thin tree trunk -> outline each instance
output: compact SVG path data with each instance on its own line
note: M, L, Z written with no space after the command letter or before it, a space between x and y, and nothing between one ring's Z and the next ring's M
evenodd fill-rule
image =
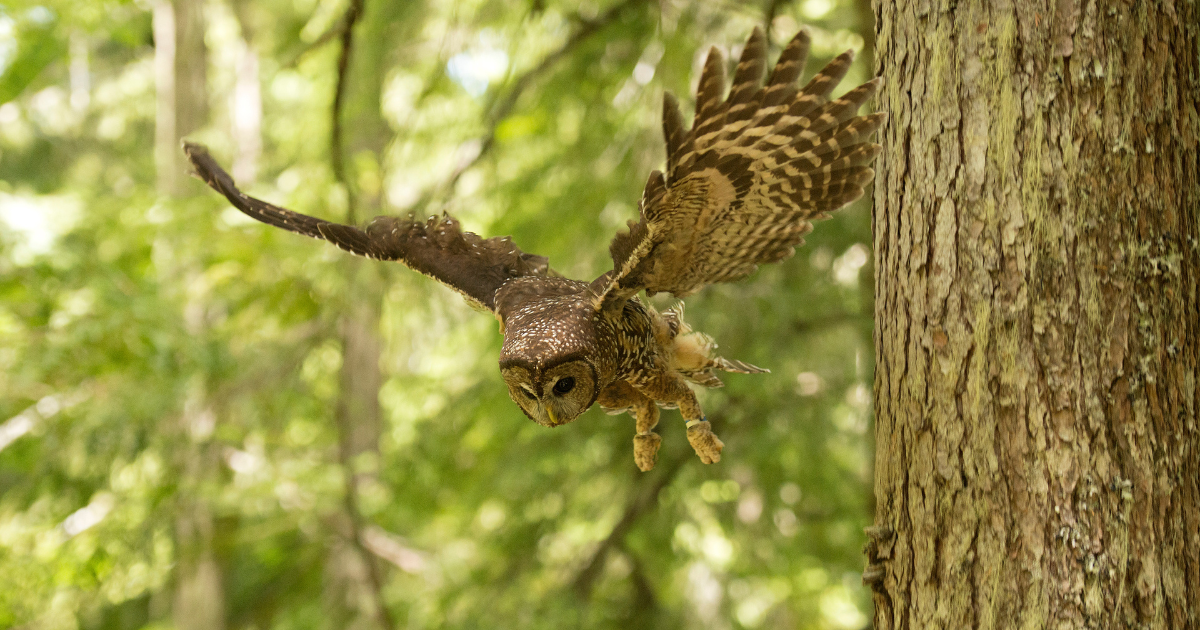
M359 498L363 486L374 482L375 470L369 462L378 462L378 443L383 424L378 395L384 379L380 367L382 341L378 334L382 301L382 288L378 269L363 261L348 258L345 263L347 305L340 316L343 357L337 415L340 460L346 480L345 512L334 516L340 536L330 548L326 566L325 598L328 608L327 623L330 628L390 629L395 626L383 596L383 574L379 561L366 548L363 532L365 528ZM380 212L383 153L391 133L381 112L385 52L388 48L388 16L379 14L380 2L368 2L350 42L340 111L333 112L345 130L345 146L335 140L333 150L346 153L335 157L335 171L346 188L349 203L346 222L357 223Z
M258 53L255 47L256 28L250 15L248 0L235 0L231 4L241 32L235 84L230 100L230 115L233 139L237 147L236 156L231 169L235 181L248 183L256 180L262 149L262 136L261 129L263 116Z
M175 589L172 614L175 627L181 630L223 630L226 626L226 607L221 567L214 550L215 522L205 491L205 487L214 485L219 472L218 454L211 440L217 418L213 410L205 405L205 393L202 385L198 385L189 399L183 415L182 480L176 497L175 522Z
M1200 167L1197 159L1200 21L1197 3L1039 1L1010 3L960 2L876 2L877 68L887 83L878 107L891 113L876 181L876 515L865 578L876 590L876 628L1195 628L1200 622L1200 394L1195 387L1200 363Z
M220 472L219 454L212 440L217 416L207 394L207 375L197 374L181 419L180 461L181 481L176 497L174 594L172 612L175 627L181 630L222 630L226 624L226 606L221 567L215 550L216 524L205 488L215 484ZM207 118L207 57L204 39L205 25L201 0L160 0L154 5L153 16L157 102L155 152L159 192L173 196L183 195L186 169L179 143L181 138L202 126ZM201 295L186 302L183 315L188 332L194 336L203 336L207 323L207 305ZM173 270L171 276L195 277L196 271Z
M211 505L212 489L220 483L220 453L214 439L218 416L211 404L207 386L207 374L195 374L185 403L180 425L179 456L180 483L175 498L175 588L172 612L175 627L181 630L223 630L226 626L226 602L222 569L216 550L218 546L217 524ZM199 338L205 334L208 315L204 296L197 296L186 303L184 315L185 324L190 334ZM191 273L188 284L194 286L197 273Z
M187 170L185 157L180 149L181 139L202 126L207 121L207 56L204 38L205 25L202 0L157 0L153 10L153 28L155 43L156 117L155 155L159 192L171 195L183 194Z
M329 628L379 629L390 630L392 624L382 597L381 569L373 556L368 553L363 541L363 524L359 501L361 489L375 480L382 415L378 397L383 378L379 363L382 343L377 332L380 314L379 290L375 289L358 294L342 315L341 330L343 354L336 419L339 438L339 459L346 479L344 511L332 516L338 535L330 548L326 566L325 597L328 610L326 621ZM355 273L362 263L356 260L347 262L347 286L364 288L378 283L369 281L376 276L365 269L360 275Z

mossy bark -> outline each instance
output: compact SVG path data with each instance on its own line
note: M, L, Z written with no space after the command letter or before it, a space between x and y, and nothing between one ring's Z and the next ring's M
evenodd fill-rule
M1200 397L1196 385L1200 361L1200 126L1200 8L1195 2L1131 3L1072 0L988 3L969 0L956 2L876 2L877 70L887 83L877 105L890 113L875 189L877 510L871 548L876 628L1194 628L1200 625Z

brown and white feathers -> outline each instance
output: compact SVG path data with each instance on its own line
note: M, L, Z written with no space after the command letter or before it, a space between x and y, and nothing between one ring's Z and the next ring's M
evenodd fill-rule
M811 40L802 30L788 45L764 84L765 38L756 28L743 50L728 97L724 96L724 60L716 47L709 52L699 84L693 128L686 131L676 99L665 94L663 124L667 148L667 172L652 172L640 204L640 219L611 241L614 269L593 283L599 309L613 308L641 290L687 296L708 284L740 280L761 265L788 258L817 220L860 197L874 172L867 166L882 149L867 139L887 118L883 113L855 117L855 113L875 92L880 84L877 78L832 101L829 94L848 70L854 56L850 51L834 59L802 89L794 85L803 67Z
M761 368L715 356L713 339L685 325L679 310L660 313L635 297L641 290L687 296L708 284L740 280L761 265L789 257L816 220L860 197L873 174L868 165L881 149L867 139L884 122L884 114L856 116L857 110L877 91L879 80L871 81L832 101L829 95L851 66L852 53L838 56L801 89L795 86L806 60L810 36L802 31L789 43L765 83L766 48L764 35L756 29L744 48L727 97L724 84L724 61L716 49L710 51L700 80L692 128L687 130L675 98L664 98L663 127L667 151L665 172L652 172L641 199L638 220L609 244L614 268L590 283L554 276L544 257L524 253L507 238L483 238L462 230L454 218L376 218L365 228L342 225L296 213L243 194L202 146L188 143L184 148L198 176L244 213L264 223L330 242L357 255L400 262L450 286L500 318L504 339L498 363L512 398L535 422L551 427L570 422L598 401L607 408L633 409L636 417L635 460L644 471L653 466L659 440L653 433L660 407L678 407L687 424L688 442L705 463L718 462L722 447L687 382L719 387L716 371L754 373Z
M265 223L314 238L325 240L347 251L378 260L397 261L458 291L473 305L496 311L495 294L502 285L515 278L530 276L545 277L550 273L547 258L525 253L515 246L509 237L482 238L473 233L462 231L457 220L447 215L426 220L387 216L376 217L365 229L326 221L291 211L247 195L238 189L229 175L219 166L202 145L184 142L184 150L198 176L215 190L223 194L234 207L253 218Z
M854 116L881 84L876 78L831 101L830 94L848 70L854 55L848 51L833 60L801 89L795 86L807 58L811 38L803 29L790 41L764 84L766 45L762 31L756 27L743 49L728 96L724 98L724 59L717 48L710 49L699 84L692 129L686 130L677 100L669 93L664 96L663 128L667 151L666 173L652 172L639 205L639 220L614 238L609 247L615 267L589 285L597 308L612 311L642 290L688 296L708 284L740 280L761 265L789 258L816 220L860 197L874 173L868 165L882 149L867 139L886 120L886 113ZM549 276L547 258L522 252L506 237L483 238L461 230L457 221L449 216L420 221L409 218L377 217L364 229L309 217L243 194L201 145L186 142L184 148L198 176L243 212L259 221L332 243L351 252L376 259L398 261L461 292L470 302L496 312L496 291L511 279Z

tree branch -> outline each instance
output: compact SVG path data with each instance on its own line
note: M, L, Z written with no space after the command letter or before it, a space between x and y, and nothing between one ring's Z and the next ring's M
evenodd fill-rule
M618 548L628 559L631 565L630 580L634 589L635 594L632 617L638 619L652 621L657 617L660 606L654 588L646 574L644 564L639 556L628 549L623 540ZM648 627L655 627L651 623Z
M343 27L340 34L341 44L337 67L337 78L331 113L330 157L334 178L344 187L347 197L347 213L346 222L352 225L356 223L356 202L353 188L347 178L344 159L344 140L341 116L348 84L350 64L354 43L354 28L363 13L365 0L351 0L343 19ZM396 625L383 595L383 580L366 536L358 504L358 477L346 448L339 448L339 457L345 480L344 505L352 530L351 541L362 561L366 564L369 582L375 602L374 610L377 623L386 630L394 630ZM339 431L345 432L345 427L339 422Z
M573 581L572 588L583 600L589 598L595 582L604 566L609 551L613 548L622 546L625 537L639 518L655 503L662 490L673 480L685 462L692 457L691 449L685 449L665 467L660 469L659 476L631 501L609 535L598 547L588 562Z
M571 34L561 47L549 54L536 66L516 78L502 98L498 98L490 108L485 117L486 130L479 140L479 149L475 156L459 165L443 183L433 188L417 203L415 207L424 207L436 197L442 196L452 190L462 175L480 161L493 147L498 126L513 110L519 98L532 83L545 74L559 61L594 34L611 24L626 10L634 6L644 4L648 0L626 0L611 8L602 15L592 20L578 20L579 27Z
M424 569L426 562L425 554L408 546L404 540L376 525L371 525L362 530L363 540L368 550L380 558L389 562L406 572L412 574L417 574Z
M375 601L376 620L384 630L395 630L396 624L383 596L382 579L372 548L371 542L364 533L357 498L357 476L353 469L352 462L343 460L341 463L346 480L344 498L344 506L347 512L352 530L350 540L367 568L368 576Z
M351 225L356 224L354 193L346 178L343 150L343 130L341 122L341 111L344 104L346 87L348 80L349 64L353 46L353 35L354 27L362 14L364 0L351 0L343 19L344 26L341 31L341 45L337 69L337 78L331 114L332 119L330 143L331 163L335 179L345 188L347 196L347 215L346 222Z
M294 68L305 56L328 43L336 38L342 37L345 31L349 30L349 26L344 16L342 17L313 41L306 45L289 59L282 64L282 68Z

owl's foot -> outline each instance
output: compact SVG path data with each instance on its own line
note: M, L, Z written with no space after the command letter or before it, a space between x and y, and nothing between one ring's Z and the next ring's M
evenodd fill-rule
M652 470L656 463L658 453L661 443L661 438L657 433L648 432L643 434L639 434L634 437L634 454L635 462L640 470L644 472Z
M720 461L720 457L724 444L712 431L710 423L705 420L689 422L687 433L688 440L695 452L705 464L712 464Z

